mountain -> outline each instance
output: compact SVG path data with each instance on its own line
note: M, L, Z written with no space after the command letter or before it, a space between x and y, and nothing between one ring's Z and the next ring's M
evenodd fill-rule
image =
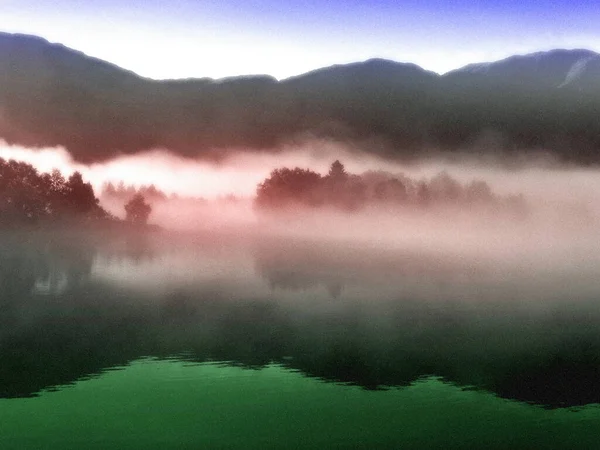
M531 54L513 56L497 62L472 64L445 74L445 78L456 83L480 83L526 87L530 89L550 89L554 88L587 89L600 87L600 54L585 49L567 50L559 49L546 52L539 52Z
M441 76L414 65L379 59L324 68L280 81L268 76L237 77L215 80L209 78L155 81L38 37L0 33L0 139L27 146L65 146L76 160L89 163L153 148L166 148L182 156L220 159L233 150L273 151L292 140L315 136L350 142L368 151L390 158L417 158L433 151L448 155L458 152L484 153L491 151L513 154L531 150L544 150L564 160L587 164L600 162L600 55L588 50L556 50L512 57L496 62L469 65Z
M600 55L588 50L559 50L514 56L492 63L472 64L444 75L442 80L448 101L443 111L454 111L459 138L453 142L459 145L475 136L477 142L484 129L496 137L494 143L513 153L529 149L543 150L568 161L590 164L600 162L600 123L597 119L600 105Z

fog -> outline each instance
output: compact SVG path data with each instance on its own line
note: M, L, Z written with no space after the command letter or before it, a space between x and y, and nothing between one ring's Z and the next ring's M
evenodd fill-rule
M600 169L561 164L554 158L538 151L534 156L509 159L498 156L475 157L476 152L458 153L453 159L432 157L408 164L376 156L363 150L365 145L385 145L377 142L346 144L330 140L309 137L282 147L275 156L271 153L232 151L218 164L190 160L159 150L144 154L119 158L104 164L85 166L73 162L63 148L37 150L5 145L0 146L0 157L26 160L43 172L55 167L68 173L79 169L99 193L104 182L121 182L137 186L153 184L168 195L176 194L177 198L154 203L150 221L167 229L186 231L218 229L224 227L233 232L317 238L346 245L362 243L377 248L454 252L468 258L483 257L508 261L528 260L538 255L540 265L548 265L555 258L581 257L596 252L600 215ZM373 205L350 213L324 208L302 211L295 207L293 217L277 218L257 212L254 202L257 185L275 169L282 167L302 167L325 175L335 159L342 161L348 173L357 174L382 171L416 181L428 180L443 172L464 185L474 180L485 180L493 193L500 196L522 195L527 205L527 215L518 217L494 207L477 207L458 205L437 207L424 210L410 206L394 207ZM101 196L102 206L118 217L124 217L123 202Z
M180 164L201 180L208 169L217 174L247 170L260 182L279 166L311 168L324 176L335 159L341 160L349 174L384 171L406 180L431 182L442 170L464 187L476 178L488 182L495 202L417 204L369 203L352 211L329 205L318 207L292 205L278 210L263 210L255 204L256 185L228 198L226 188L211 196L189 190L153 203L150 222L162 226L158 229L46 229L6 231L0 239L0 397L21 397L118 367L142 357L179 357L196 362L214 361L257 369L273 363L327 381L357 384L367 389L408 385L431 374L462 387L484 389L502 397L553 407L578 406L599 402L600 309L596 300L600 294L599 185L597 170L560 166L554 162L511 164L470 159L461 161L431 160L409 165L372 158L331 145L290 150L288 159L241 155L211 169L174 158L166 166L163 153L155 167L171 173ZM522 194L526 210L512 208L502 196ZM123 202L102 198L103 206L123 217ZM159 176L137 184L154 183L161 189ZM118 179L99 177L94 184ZM146 167L131 165L123 173ZM102 173L98 165L88 173Z
M566 258L586 251L592 254L596 249L600 215L600 176L599 169L561 166L551 159L523 161L519 165L475 160L454 161L430 160L408 165L369 156L330 142L320 141L318 145L290 148L276 158L266 154L251 156L244 154L229 159L220 166L198 169L197 179L201 181L209 170L235 173L246 170L248 179L242 179L237 190L228 190L227 186L213 196L181 197L153 204L152 222L170 229L191 231L224 227L243 233L257 233L325 239L345 245L364 243L376 248L418 249L456 252L467 257L483 256L513 261L539 256L539 264L549 264L547 257ZM324 208L303 210L292 206L293 214L287 217L260 214L253 203L257 184L266 178L273 169L279 167L296 167L307 168L324 175L335 158L342 161L348 173L360 174L370 171L384 171L391 174L400 174L415 181L428 180L443 171L464 185L474 180L484 180L498 196L522 195L527 205L527 215L519 216L492 206L475 207L462 205L444 206L424 210L412 207L371 206L359 211L345 212ZM108 201L104 205L119 217L123 215L122 203ZM239 181L233 177L230 186Z
M302 234L295 227L278 230L246 227L214 230L133 232L105 231L17 231L0 235L0 397L26 396L48 387L71 382L142 357L182 355L192 361L218 361L255 368L275 363L323 380L352 383L371 389L383 386L403 386L432 374L459 385L489 390L502 396L557 407L599 402L598 367L600 312L596 300L600 291L598 246L589 235L570 235L553 231L552 238L519 239L513 226L500 235L474 227L465 241L462 228L436 223L439 235L411 224L388 230L386 235L368 231L367 217L363 228L345 227L341 217L326 230ZM332 233L336 225L345 233Z

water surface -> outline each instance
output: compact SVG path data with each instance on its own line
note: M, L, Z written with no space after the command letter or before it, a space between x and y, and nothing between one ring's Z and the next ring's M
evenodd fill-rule
M600 309L597 302L600 283L593 255L575 249L559 265L546 256L544 265L526 254L512 259L479 253L476 259L447 249L403 247L257 235L148 233L138 235L31 232L4 234L0 242L0 448L402 448L594 448L600 417Z

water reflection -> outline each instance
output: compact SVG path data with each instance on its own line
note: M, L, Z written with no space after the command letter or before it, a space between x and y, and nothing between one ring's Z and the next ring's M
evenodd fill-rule
M588 279L567 298L548 289L558 281L538 276L533 284L526 282L531 275L494 262L478 265L455 258L427 259L426 255L323 245L315 242L281 241L264 238L249 241L233 237L139 236L128 242L123 236L104 235L93 241L44 235L24 238L3 236L0 255L0 397L34 396L40 390L74 381L145 356L167 357L184 353L189 361L226 361L234 365L259 368L275 363L311 376L331 381L355 384L368 389L409 385L424 376L434 375L462 386L488 390L503 397L555 407L600 403L600 309L596 303L597 284ZM570 281L581 284L582 277Z
M382 296L387 289L393 295L397 295L398 290L409 285L421 285L425 283L445 283L459 280L466 281L482 280L490 274L490 267L486 267L483 263L475 264L450 254L440 259L435 252L419 249L397 249L375 248L346 241L343 245L321 241L293 239L295 240L261 240L256 243L253 252L257 272L273 289L304 290L321 286L333 297L339 297L343 291L369 290L377 296Z

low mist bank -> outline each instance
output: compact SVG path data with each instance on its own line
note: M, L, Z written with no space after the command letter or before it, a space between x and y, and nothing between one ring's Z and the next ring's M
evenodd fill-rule
M320 238L348 242L354 240L381 246L409 245L426 248L483 249L507 253L509 248L545 251L560 249L568 253L571 245L594 247L600 220L600 170L562 165L549 158L496 161L488 159L458 158L454 161L430 159L408 165L385 160L327 140L314 140L297 146L287 146L276 158L268 154L233 154L217 166L191 162L164 152L157 152L132 159L118 159L107 165L77 166L68 159L52 159L60 149L49 149L41 153L17 147L0 147L0 157L23 157L40 170L47 171L62 160L65 175L74 169L81 169L85 180L91 182L102 206L116 217L125 217L124 205L131 199L125 197L111 198L103 193L104 182L122 182L139 190L142 185L153 186L165 196L161 199L146 198L153 208L148 221L168 229L187 231L227 228L240 234L256 233ZM421 183L430 183L444 175L466 189L475 182L484 183L495 198L522 197L526 210L524 215L494 204L445 203L427 209L414 204L369 203L354 211L339 211L334 208L291 208L292 214L264 214L255 207L257 188L276 168L300 168L312 171L324 178L336 158L342 162L347 173L363 177L396 179L401 181L409 194ZM371 197L376 189L373 183L366 188ZM244 173L242 180L236 175Z
M167 195L155 201L146 196L154 208L150 220L169 229L188 231L227 228L243 235L251 232L267 235L295 236L333 241L347 246L353 242L391 248L406 246L414 248L448 250L502 255L543 252L569 253L580 247L595 248L600 222L600 171L574 167L562 167L551 161L524 164L510 168L488 162L469 160L451 163L431 160L409 166L390 163L369 157L336 151L336 147L329 147L322 155L312 156L307 152L292 153L277 166L277 162L270 159L232 161L232 165L240 168L247 163L250 170L255 170L266 160L263 177L247 195L204 198ZM375 195L378 180L400 179L409 198L398 202L393 196L381 201L369 201L359 208L344 211L326 204L316 208L296 204L270 211L261 210L256 204L257 186L272 174L272 167L297 167L312 171L325 178L332 163L331 156L341 156L346 173L376 180L367 186L367 196ZM437 191L440 199L435 205L424 206L410 199L422 183ZM123 215L122 205L128 195L111 197L102 194L101 200L112 213ZM478 182L488 188L483 200L469 199L469 188ZM452 201L443 197L457 185L467 197ZM521 198L520 208L506 207L505 199ZM351 191L348 198L352 201L355 197Z

